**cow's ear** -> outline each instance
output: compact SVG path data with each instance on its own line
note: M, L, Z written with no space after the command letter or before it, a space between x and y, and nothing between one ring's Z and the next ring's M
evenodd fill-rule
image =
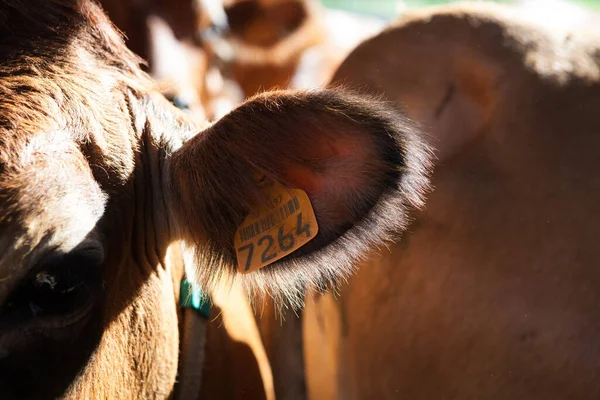
M277 228L273 231L271 239L255 240L254 257L261 257L268 266L241 276L249 288L290 295L307 284L319 284L349 273L354 262L370 250L402 231L407 221L407 208L422 205L422 195L428 184L429 151L419 135L418 128L397 110L384 103L338 91L290 92L264 93L244 103L210 127L188 141L171 157L172 209L181 238L193 246L202 265L197 277L201 281L211 280L221 272L244 269L244 265L238 265L234 237L250 213L260 218L261 210L268 210L269 196L265 195L265 181L281 188L298 189L307 194L309 206L301 202L296 204L307 216L313 209L319 232L309 242L280 259L276 259L291 245L284 236L288 233L308 237L310 233L302 231L303 223L293 232L287 230L278 237ZM277 225L278 219L259 226L246 239ZM284 219L299 208L294 207L277 216ZM301 192L284 192L283 199L292 194Z
M527 47L522 45L507 46L507 37L520 37L524 35L537 38L540 48L545 47L542 30L529 30L521 22L515 8L489 3L475 3L466 5L433 7L404 13L401 19L388 29L363 42L348 55L334 74L331 84L358 87L363 91L383 95L404 107L409 116L427 126L438 161L442 163L452 157L488 127L497 116L498 108L506 96L513 96L511 87L522 88L521 80L529 81L532 72L541 58L531 56Z

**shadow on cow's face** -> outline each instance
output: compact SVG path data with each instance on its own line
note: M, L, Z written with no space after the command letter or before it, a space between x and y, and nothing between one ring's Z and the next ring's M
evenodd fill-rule
M51 132L19 138L3 145L2 173L0 177L0 327L0 399L10 399L62 397L81 398L147 397L151 393L168 394L172 388L177 368L178 334L176 303L166 241L161 235L161 218L148 217L148 203L153 201L145 185L150 176L145 155L151 152L142 138L133 145L144 150L134 158L131 172L119 178L107 168L106 160L96 160L102 148L99 143L85 145L69 135ZM148 357L148 362L138 362L141 357Z
M0 391L3 399L13 399L55 397L61 395L85 366L100 340L102 332L102 316L104 300L103 281L99 254L92 241L86 241L83 246L65 254L53 254L42 258L19 283L17 288L8 296L0 310L0 386Z
M0 278L0 394L2 398L36 398L46 396L56 396L62 393L87 361L101 335L103 286L102 267L105 257L105 247L95 227L104 212L106 197L93 177L86 159L70 136L65 131L49 131L20 140L13 136L4 136L2 166L0 181ZM3 117L9 117L9 104L2 107Z

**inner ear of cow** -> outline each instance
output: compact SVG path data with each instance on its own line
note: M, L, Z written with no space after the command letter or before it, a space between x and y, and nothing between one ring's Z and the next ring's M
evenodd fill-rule
M260 95L246 102L209 128L186 143L171 157L171 171L177 217L184 239L191 240L205 253L210 265L220 264L226 268L234 268L236 258L233 243L235 232L249 212L266 200L255 180L256 174L263 174L289 188L300 188L309 195L319 226L319 233L311 242L290 255L259 271L265 272L283 268L312 268L326 263L332 274L347 272L349 265L372 247L379 245L405 227L407 207L420 205L427 182L429 152L420 137L417 127L398 110L382 102L338 91L329 90L309 92L274 92Z

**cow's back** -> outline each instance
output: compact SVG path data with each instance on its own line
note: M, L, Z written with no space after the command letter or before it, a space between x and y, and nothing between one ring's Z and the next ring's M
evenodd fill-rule
M503 9L483 7L480 11L467 12L458 8L443 9L432 15L410 16L374 39L363 44L341 65L334 80L387 96L429 128L438 157L427 206L400 241L377 258L363 264L336 301L315 295L307 311L307 356L309 389L313 398L508 399L590 399L599 397L600 347L600 282L597 214L600 202L600 179L594 175L600 143L600 90L596 39L584 32L552 32L527 24ZM328 343L327 351L309 344Z

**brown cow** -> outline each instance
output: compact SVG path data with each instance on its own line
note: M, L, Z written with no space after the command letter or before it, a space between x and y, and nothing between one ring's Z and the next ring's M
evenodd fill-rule
M314 0L234 0L227 3L225 9L230 30L228 35L223 40L214 42L218 46L213 54L225 65L224 73L240 85L245 97L249 97L260 92L275 88L285 88L289 86L304 51L313 46L323 43L326 38L322 10ZM222 49L229 49L225 53Z
M177 375L178 356L177 283L183 274L169 262L174 243L181 239L194 256L196 268L187 268L188 276L205 288L225 279L233 279L251 295L268 295L296 306L305 286L322 287L351 272L353 263L406 226L408 209L420 205L427 182L428 152L414 124L388 104L338 91L268 93L251 99L214 124L199 127L157 93L98 5L86 0L0 0L0 399L47 398L123 399L166 398L172 393ZM307 245L265 267L247 274L237 273L234 237L246 215L265 205L265 195L255 181L261 173L270 181L307 192L319 226L298 224L295 235L318 233ZM281 249L291 243L286 233Z
M216 51L216 56L224 60L224 73L229 76L241 86L245 96L251 96L259 92L275 88L306 88L323 87L331 78L336 69L346 56L359 42L381 30L385 24L384 20L322 8L315 0L233 0L225 3L225 12L228 18L230 30L227 40L217 40L216 43L221 45L220 51Z
M102 0L101 5L119 29L126 34L128 47L148 62L148 71L154 79L163 83L165 95L181 108L190 108L198 115L204 107L209 118L223 115L245 98L269 89L289 87L304 51L310 47L324 42L325 38L321 9L311 0L277 0L273 1L245 0L223 2L219 0L180 0L136 1ZM334 62L325 62L331 74L342 59L338 54Z
M190 109L199 115L205 108L207 118L212 119L224 115L245 98L262 91L277 88L313 88L325 85L341 61L359 41L382 27L384 23L364 18L357 20L330 10L326 12L312 0L239 0L222 2L218 0L135 1L102 0L101 4L118 28L126 34L128 47L148 62L148 71L154 79L163 82L163 93L180 107ZM345 31L341 40L340 30Z
M228 31L227 19L221 0L168 0L146 1L124 0L101 0L100 4L118 28L125 33L127 46L147 62L147 70L154 80L161 82L163 94L179 107L192 110L198 116L206 111L207 116L213 117L214 102L219 100L227 88L218 83L218 88L214 88L215 84L210 85L211 76L217 72L211 64L206 44L207 40L224 34ZM233 101L238 102L243 99L234 93Z
M207 54L197 43L198 36L203 29L210 29L211 21L205 7L199 7L206 2L189 0L159 1L101 0L100 4L113 22L126 35L128 47L147 62L147 70L154 79L164 85L163 93L180 108L190 109L202 118L206 102L205 77L208 66Z
M223 66L222 73L239 84L245 96L251 96L262 91L278 88L307 88L322 87L328 82L336 68L353 47L366 37L380 30L384 26L384 21L363 17L353 17L321 7L315 0L237 0L226 3L225 10L229 21L230 33L222 40L217 40L212 43L219 46L211 59L218 59Z
M438 156L426 210L419 215L402 242L391 246L388 253L364 263L338 298L317 296L305 312L307 320L307 370L311 399L600 399L600 246L600 226L594 218L600 211L600 180L596 175L600 145L600 34L583 20L567 29L543 26L523 15L516 9L480 4L425 9L407 13L395 26L359 46L339 68L333 81L380 93L405 106L408 112L430 129Z

